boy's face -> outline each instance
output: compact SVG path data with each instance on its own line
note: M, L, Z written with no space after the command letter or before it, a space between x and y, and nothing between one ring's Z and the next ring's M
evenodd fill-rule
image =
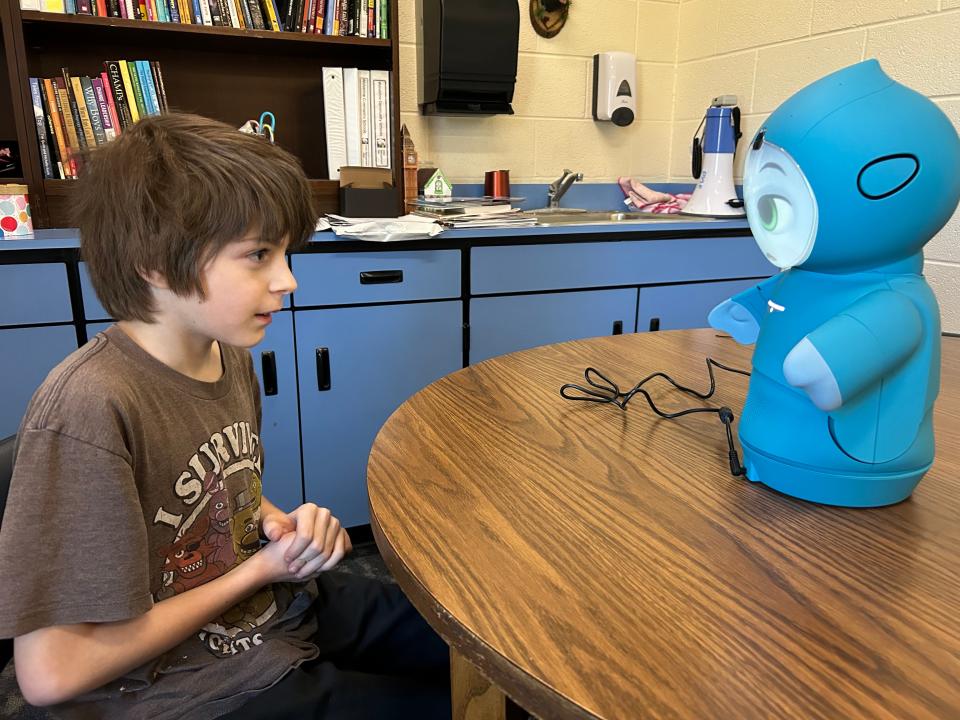
M240 240L227 244L204 266L201 277L206 297L176 298L174 311L180 323L193 333L239 347L252 347L261 341L270 322L272 313L282 308L283 297L296 289L297 284L287 264L285 255L286 241L276 246L261 241L258 233L252 231Z

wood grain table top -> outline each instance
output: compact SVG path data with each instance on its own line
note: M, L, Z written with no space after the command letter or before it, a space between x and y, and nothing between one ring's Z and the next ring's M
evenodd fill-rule
M665 370L682 384L707 389L706 356L748 370L751 350L707 330L622 335L546 346L481 362L445 377L407 400L389 419L376 439L369 461L368 482L373 530L386 563L415 605L451 645L522 706L542 718L959 718L960 705L960 339L944 337L942 384L935 417L937 461L909 500L887 508L849 509L807 504L729 474L724 427L712 413L662 421L636 396L625 412L614 406L569 402L558 396L562 383L582 383L585 367L597 367L625 389L650 372ZM709 403L740 410L748 378L717 370L717 395ZM700 404L655 381L654 398L671 410Z

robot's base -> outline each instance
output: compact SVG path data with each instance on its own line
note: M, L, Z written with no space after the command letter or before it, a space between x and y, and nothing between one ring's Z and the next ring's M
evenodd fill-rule
M798 466L765 454L745 443L741 441L748 480L761 483L781 493L816 503L848 507L877 507L896 503L908 498L931 465L909 472L877 474L856 474L829 472Z

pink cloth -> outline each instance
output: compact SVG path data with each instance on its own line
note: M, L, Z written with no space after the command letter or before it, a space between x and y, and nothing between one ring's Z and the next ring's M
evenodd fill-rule
M659 214L670 214L679 213L690 199L691 194L687 193L672 194L655 191L632 178L620 177L618 182L631 206L638 211Z

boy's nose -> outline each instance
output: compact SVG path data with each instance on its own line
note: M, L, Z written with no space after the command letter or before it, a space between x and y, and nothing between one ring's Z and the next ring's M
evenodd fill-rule
M298 286L297 282L288 264L286 256L282 256L277 264L278 266L271 285L271 291L285 295L292 293Z

